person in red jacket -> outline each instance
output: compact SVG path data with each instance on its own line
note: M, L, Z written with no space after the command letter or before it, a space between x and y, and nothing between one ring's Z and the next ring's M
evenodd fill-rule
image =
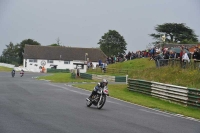
M181 49L180 54L180 64L182 68L182 62L183 50L184 50L183 47L179 48Z
M21 74L21 78L24 74L24 70L22 69L20 73Z

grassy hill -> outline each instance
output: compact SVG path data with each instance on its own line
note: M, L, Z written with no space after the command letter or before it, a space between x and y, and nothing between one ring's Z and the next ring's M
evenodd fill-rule
M177 66L168 66L164 67L156 68L155 63L153 60L150 60L146 58L143 58L139 59L135 59L133 60L120 63L112 64L108 65L108 69L108 73L102 73L108 75L127 75L124 73L119 73L120 70L126 70L129 76L129 78L136 79L141 79L150 81L154 81L164 83L182 86L193 88L200 88L200 72L199 70L189 69L183 69ZM102 74L99 68L99 70L89 70L88 73L93 73ZM112 70L112 72L110 71L109 70Z
M11 73L12 69L13 68L8 68L6 67L0 66L0 72L9 72L10 71Z

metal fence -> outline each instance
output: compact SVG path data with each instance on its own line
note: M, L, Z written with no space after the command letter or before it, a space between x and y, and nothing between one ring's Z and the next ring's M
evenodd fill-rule
M47 73L70 73L70 70L68 69L55 69L47 68Z
M74 79L76 78L76 74L75 73L71 73L71 78Z
M84 79L92 79L92 75L90 74L84 73L80 73L80 77Z
M200 108L200 90L195 89L191 88L188 88L188 105L192 106L196 106Z
M156 97L167 100L182 104L188 106L193 106L199 108L200 108L200 90L198 89L194 89L181 86L177 86L168 84L165 84L157 82L148 81L135 79L128 79L128 89L132 91L136 91L137 92L142 93Z
M116 74L116 73L120 75L126 75L132 70L128 69L121 69L111 68L107 68L107 67L103 69L104 68L98 67L95 68L97 69L89 69L90 72L97 73L105 73L112 74Z
M128 74L129 70L125 69L121 69L109 68L105 68L105 73L115 74L116 73L124 75Z
M200 70L200 60L194 60L189 62L187 61L182 61L179 59L158 59L160 60L155 60L156 67L169 66L173 66L171 67L176 66L178 66L182 68L198 69Z

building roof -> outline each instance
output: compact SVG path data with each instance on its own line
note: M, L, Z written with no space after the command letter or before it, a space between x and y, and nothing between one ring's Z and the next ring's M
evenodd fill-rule
M101 49L97 48L84 48L72 47L54 46L48 46L30 45L25 45L24 52L24 59L38 59L55 60L63 60L67 61L78 60L85 60L85 55L87 52L88 54L86 57L87 58L89 58L89 61L93 61L98 62L99 58L100 59L103 61L107 60L106 59L106 56Z

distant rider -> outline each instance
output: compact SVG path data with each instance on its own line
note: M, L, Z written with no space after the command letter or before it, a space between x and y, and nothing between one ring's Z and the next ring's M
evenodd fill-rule
M24 74L24 70L22 69L20 73L21 74L21 78Z
M12 77L16 76L15 75L15 70L13 69L11 73Z

